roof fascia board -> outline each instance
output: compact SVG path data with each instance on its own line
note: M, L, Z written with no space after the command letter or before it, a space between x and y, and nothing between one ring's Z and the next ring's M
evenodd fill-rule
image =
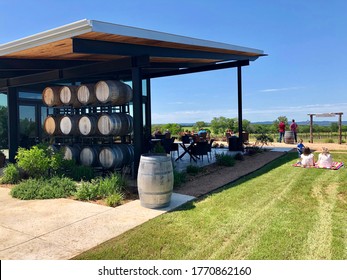
M36 34L17 40L4 44L0 44L0 56L9 54L35 47L45 44L50 43L80 35L88 32L93 31L89 20L84 19L79 21L56 28Z
M119 35L149 39L174 43L191 45L208 47L213 48L224 49L258 54L259 55L263 55L264 53L262 50L245 47L223 43L212 41L199 39L178 35L144 29L109 23L94 20L90 20L91 25L94 32L99 32Z

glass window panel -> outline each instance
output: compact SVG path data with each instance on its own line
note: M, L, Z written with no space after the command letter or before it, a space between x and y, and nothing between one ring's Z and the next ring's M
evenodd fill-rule
M35 143L37 135L36 125L37 127L35 111L35 106L19 106L19 123L20 139L19 146L27 148L35 144Z
M42 97L41 93L24 92L23 92L19 92L19 98L26 99L30 99L41 100L42 98Z

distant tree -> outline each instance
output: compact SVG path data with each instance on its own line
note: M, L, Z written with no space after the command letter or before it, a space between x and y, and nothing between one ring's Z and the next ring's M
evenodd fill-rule
M330 126L331 132L338 132L338 123L334 122L332 122Z
M243 119L242 122L242 126L243 130L249 132L250 128L250 126L251 122L249 120Z
M207 126L205 122L203 121L197 121L194 126L194 129L199 130L197 129L204 128Z
M179 134L182 130L182 126L180 124L174 123L170 123L163 125L162 129L163 128L164 130L168 129L169 130L171 134L175 134L175 135Z
M7 148L8 146L8 111L7 107L3 106L0 106L0 148Z
M235 118L230 119L232 118L218 117L214 117L211 123L210 127L213 133L216 134L224 134L227 129L236 130L237 126L237 119Z

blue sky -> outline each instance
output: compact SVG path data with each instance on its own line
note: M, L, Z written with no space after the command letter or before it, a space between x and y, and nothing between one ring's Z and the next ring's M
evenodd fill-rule
M347 1L337 0L270 0L266 1L246 0L242 1L236 0L177 0L173 1L157 0L120 0L88 0L32 1L0 0L0 44L86 18L143 28L259 49L263 50L269 56L260 58L243 69L243 117L251 121L272 121L282 115L301 121L308 121L308 113L347 112L347 31ZM154 123L210 121L214 117L224 116L232 118L237 116L237 94L236 69L228 69L152 80L152 118Z

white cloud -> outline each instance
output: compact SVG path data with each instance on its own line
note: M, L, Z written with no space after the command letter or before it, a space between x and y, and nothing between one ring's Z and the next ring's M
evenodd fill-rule
M259 92L274 92L287 91L291 91L296 90L303 89L306 87L286 87L282 88L274 88L259 90Z

